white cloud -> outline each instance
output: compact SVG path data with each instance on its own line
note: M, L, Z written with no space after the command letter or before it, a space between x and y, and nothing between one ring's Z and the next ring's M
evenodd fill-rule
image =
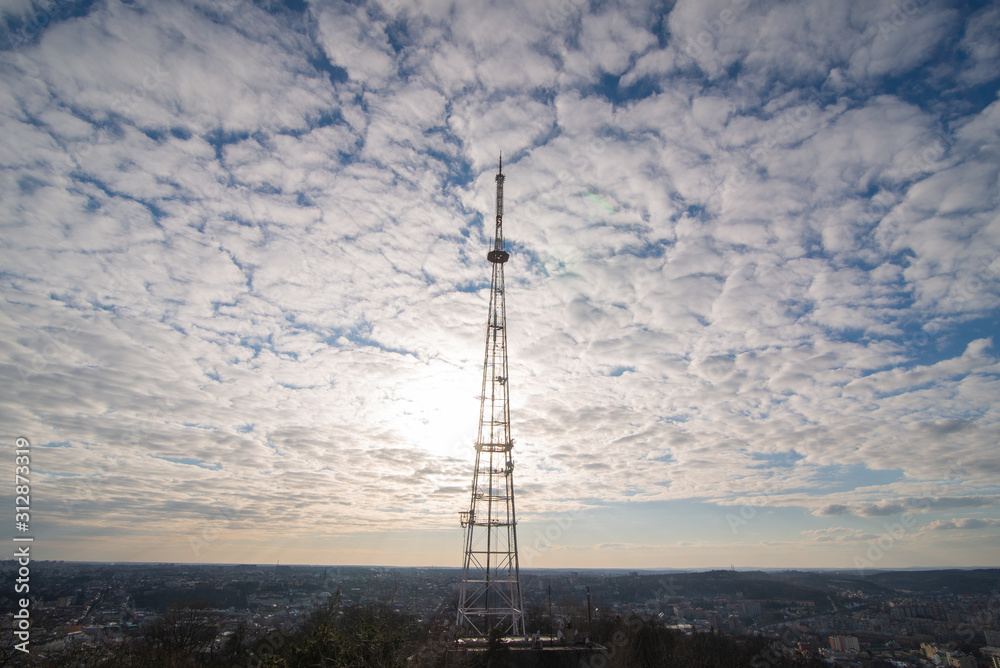
M12 383L0 392L0 410L9 429L33 439L49 499L47 528L65 551L92 542L94 514L105 516L108 551L136 558L149 531L180 538L175 560L191 560L179 520L239 508L219 542L269 554L264 534L281 529L324 544L394 527L450 528L468 484L477 411L496 156L505 155L508 316L520 510L530 523L564 506L586 513L628 502L638 508L703 500L724 515L739 506L802 513L793 528L734 546L774 560L773 545L794 541L819 564L812 542L858 543L882 530L843 524L886 521L904 512L919 513L922 536L994 528L985 514L996 505L997 360L991 337L1000 291L997 139L999 102L979 108L949 102L956 86L987 83L991 36L972 24L993 19L925 3L891 34L880 34L883 6L721 2L676 4L655 36L656 6L604 7L596 15L583 3L470 6L448 3L314 4L300 16L245 4L232 14L175 3L98 3L84 16L54 20L35 42L4 53L0 97L4 308L0 313L0 363ZM655 558L655 544L623 527L606 527L607 550ZM935 91L935 101L879 84L886 74ZM948 62L926 64L933 48Z

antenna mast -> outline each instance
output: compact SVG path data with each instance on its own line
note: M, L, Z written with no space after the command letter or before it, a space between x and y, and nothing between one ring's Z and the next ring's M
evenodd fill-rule
M461 525L466 530L464 560L457 619L459 627L480 637L487 637L494 631L506 636L525 636L523 602L519 582L513 478L512 439L510 429L507 347L503 268L510 255L505 249L502 227L504 179L501 154L496 179L496 209L494 242L486 257L493 267L487 324L478 437L475 446L475 465L469 510L460 513Z

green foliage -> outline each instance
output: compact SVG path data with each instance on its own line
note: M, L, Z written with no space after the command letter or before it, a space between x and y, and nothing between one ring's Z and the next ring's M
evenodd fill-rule
M817 662L800 660L791 656L780 643L757 637L739 638L717 633L698 633L687 635L654 622L636 617L627 618L601 619L600 627L605 639L607 665L611 668L714 668L718 666L737 668L796 668L824 665Z
M430 628L422 631L412 619L395 611L388 602L343 608L338 595L303 619L296 628L258 635L244 624L218 642L218 629L202 605L175 606L154 624L146 627L142 638L119 643L107 642L76 646L56 657L34 665L97 668L219 668L237 666L256 668L500 668L524 665L540 668L563 665L568 656L554 651L532 656L512 650L499 633L491 634L485 651L456 652L446 633L437 641L428 639ZM739 668L799 668L822 665L815 660L796 659L780 642L757 637L739 638L716 633L697 633L688 635L639 616L595 618L593 634L607 650L601 655L591 655L586 665L614 668L712 668L719 666Z
M494 628L491 632L488 641L488 646L487 650L482 658L482 665L486 668L505 668L510 664L511 652L508 646L503 640L503 633L498 629Z
M342 608L337 596L328 605L313 612L298 629L288 634L273 634L259 640L254 656L260 658L258 665L268 668L394 668L405 665L406 656L416 648L417 628L411 620L383 603Z

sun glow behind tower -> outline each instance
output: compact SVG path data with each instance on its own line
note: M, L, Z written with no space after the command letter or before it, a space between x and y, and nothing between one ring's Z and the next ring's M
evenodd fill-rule
M497 189L494 245L486 256L493 268L486 334L480 414L472 489L469 509L460 514L462 527L466 529L464 560L457 619L458 626L473 635L485 637L495 632L505 635L523 636L525 632L517 550L512 451L513 441L510 431L509 394L504 284L504 265L510 257L504 246L502 227L504 177L501 158L496 179Z

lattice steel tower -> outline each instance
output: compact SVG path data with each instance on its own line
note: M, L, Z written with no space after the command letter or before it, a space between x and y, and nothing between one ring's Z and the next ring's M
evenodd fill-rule
M524 636L525 632L517 550L512 450L509 408L507 342L504 289L504 265L510 257L504 246L502 227L504 177L501 156L496 182L495 240L486 257L492 265L491 293L486 336L480 415L471 498L468 511L460 513L462 526L466 529L464 561L457 618L457 624L471 634L485 637L496 631L505 636Z

